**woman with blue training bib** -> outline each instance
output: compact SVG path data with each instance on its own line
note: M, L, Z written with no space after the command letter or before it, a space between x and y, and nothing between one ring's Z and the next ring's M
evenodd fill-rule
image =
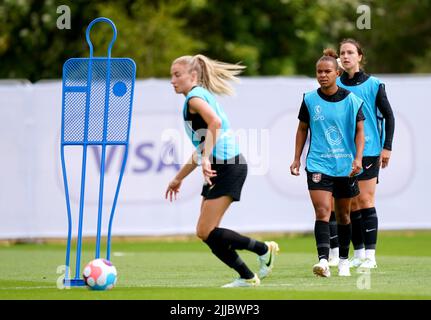
M354 256L350 263L352 267L358 267L363 271L377 267L375 252L377 240L378 222L375 206L375 193L380 167L384 169L388 166L391 154L395 123L394 115L386 94L384 85L378 78L366 74L361 68L364 64L364 54L361 46L355 39L345 39L340 44L340 63L345 72L336 80L339 86L352 92L364 101L363 111L366 118L364 123L365 133L365 143L362 166L364 170L358 177L361 192L352 202L352 210L351 214L352 224L352 241L354 249ZM330 266L332 257L337 254L331 254L336 246L331 243ZM331 237L336 237L336 230L331 230Z
M235 64L230 64L216 61L199 54L194 56L186 56L180 57L173 61L171 68L171 82L177 94L183 94L185 98L182 115L186 132L195 147L193 154L190 159L180 170L168 186L165 197L171 201L176 198L183 180L198 166L201 166L205 182L202 191L202 200L199 219L196 228L197 236L207 244L211 250L221 261L238 272L239 278L222 287L252 287L260 285L260 279L267 277L272 271L276 254L279 249L275 241L261 242L242 235L234 231L219 227L222 217L233 201L240 201L241 191L247 175L247 163L240 150L231 131L229 122L224 111L215 98L214 94L231 94L233 91L227 80L237 80L236 76L246 67ZM237 253L237 250L250 250L258 255L259 270L257 274L253 273Z
M330 243L329 221L331 213L331 205L333 196L338 227L340 250L339 276L350 276L350 271L348 258L351 235L350 210L352 198L359 194L357 176L362 170L362 154L364 146L364 116L362 112L363 101L349 91L338 86L336 80L339 75L336 52L330 49L326 49L323 56L316 63L316 76L321 88L305 93L298 117L299 123L296 135L295 154L290 170L292 175L298 176L301 164L300 159L310 130L310 144L306 160L307 183L310 196L315 212L315 225L314 230L319 262L313 266L313 273L318 276L329 277L330 273L328 262Z

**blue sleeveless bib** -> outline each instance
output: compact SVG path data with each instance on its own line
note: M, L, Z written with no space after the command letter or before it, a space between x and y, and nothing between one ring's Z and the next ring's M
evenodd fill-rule
M337 177L344 177L350 174L353 160L356 154L356 149L355 140L357 115L363 101L350 92L345 99L338 102L330 102L321 98L316 90L304 94L304 100L310 115L310 120L309 124L311 133L310 140L310 145L307 157L306 165L307 171L323 173L330 176Z
M339 78L337 78L337 85L352 92L364 101L363 112L366 119L364 123L365 145L363 155L366 156L379 156L381 152L384 139L384 135L383 126L384 128L383 118L375 103L377 94L379 89L380 81L371 75L366 81L358 85L352 86L347 86L343 84Z

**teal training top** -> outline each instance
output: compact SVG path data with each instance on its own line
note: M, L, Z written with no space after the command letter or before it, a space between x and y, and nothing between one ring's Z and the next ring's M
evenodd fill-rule
M376 98L380 85L380 81L376 77L370 76L366 81L360 84L352 86L347 86L341 82L340 78L337 78L337 85L352 92L364 101L363 112L366 119L364 123L365 145L363 155L366 156L379 156L381 152L384 139L384 133L382 129L384 125L382 121L382 116L376 105Z
M304 94L304 101L309 112L310 144L306 162L306 169L310 172L317 172L336 177L345 177L350 174L352 167L352 162L356 154L356 148L355 139L356 133L357 115L363 103L362 100L350 92L343 100L336 102L329 102L320 97L316 90Z
M221 120L221 126L216 144L213 149L212 154L215 158L222 160L227 160L239 155L240 151L232 131L230 128L230 124L224 111L216 100L213 94L212 94L206 89L197 85L187 94L183 109L183 116L185 128L187 134L200 155L205 144L201 142L201 137L205 135L201 132L197 132L194 130L191 122L187 120L188 101L192 98L197 97L205 101ZM206 131L206 128L201 129Z

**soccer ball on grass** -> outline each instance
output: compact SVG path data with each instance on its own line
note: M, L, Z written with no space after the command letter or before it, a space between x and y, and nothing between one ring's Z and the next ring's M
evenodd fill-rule
M87 264L83 270L83 274L84 280L88 288L95 290L109 290L113 288L117 280L117 271L114 265L109 261L105 259L94 259Z

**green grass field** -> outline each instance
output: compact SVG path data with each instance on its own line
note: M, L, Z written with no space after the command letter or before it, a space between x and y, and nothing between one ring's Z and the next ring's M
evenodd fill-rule
M358 274L352 268L352 276L348 278L337 277L336 269L332 269L332 278L317 278L311 273L312 265L317 262L313 235L256 236L261 240L275 240L280 244L281 251L277 258L273 274L262 282L262 286L255 288L240 288L226 289L219 286L231 281L236 277L236 273L226 267L213 256L204 244L196 240L143 240L132 242L114 238L112 249L112 260L119 273L117 285L113 290L104 292L95 292L82 288L58 290L56 283L61 274L57 274L57 267L64 264L65 252L65 244L28 244L0 245L0 299L93 299L198 300L243 299L251 300L331 299L431 299L431 231L405 232L380 232L377 253L378 269L373 270L370 275ZM239 252L244 260L257 272L257 263L256 256L247 252ZM88 262L94 254L94 244L85 242L82 261Z

